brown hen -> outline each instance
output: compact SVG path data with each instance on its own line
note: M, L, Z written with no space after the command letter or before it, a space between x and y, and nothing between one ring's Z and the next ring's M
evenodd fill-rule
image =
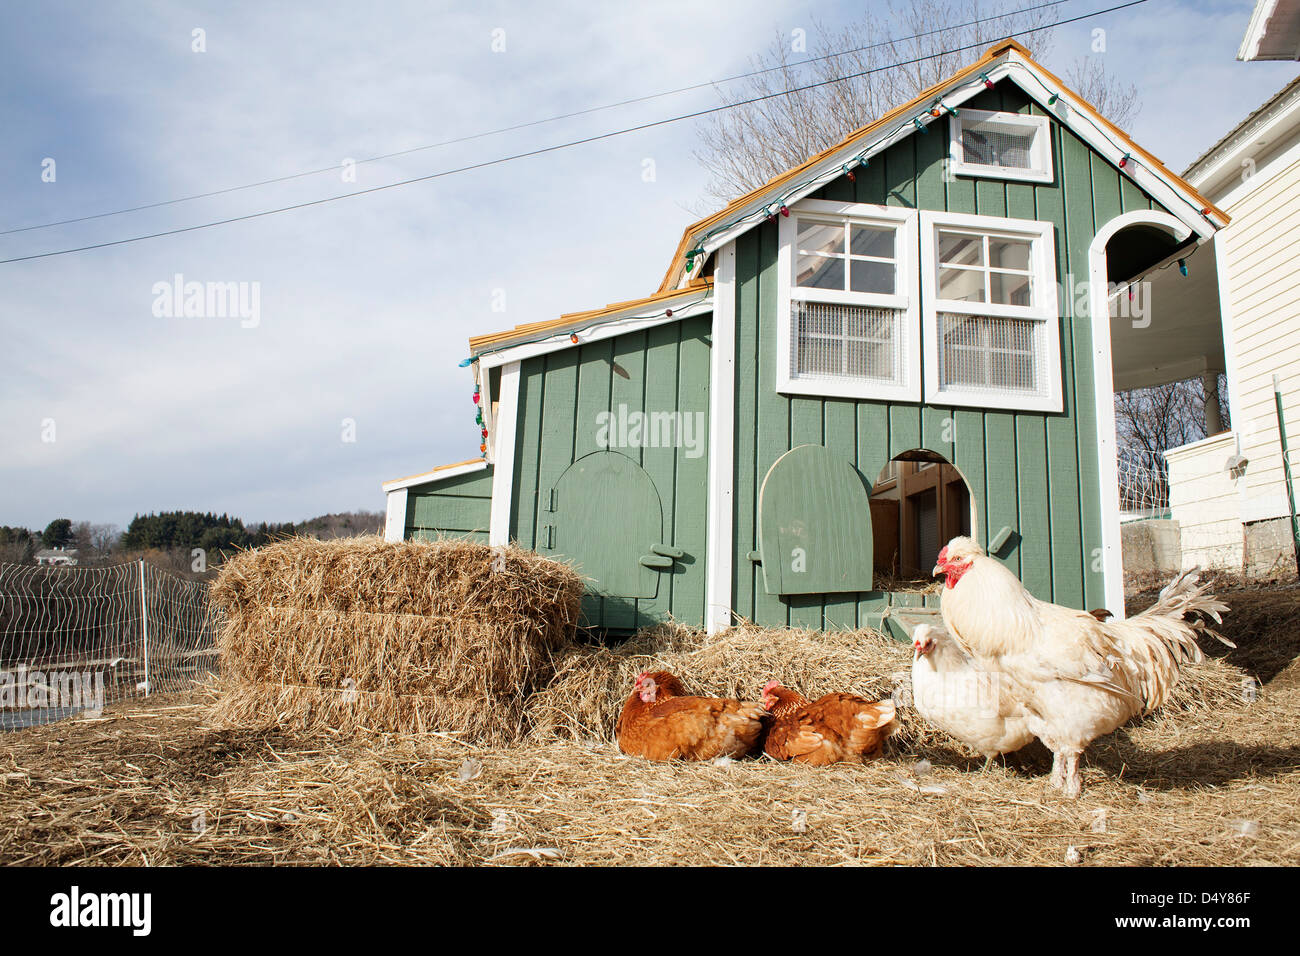
M776 759L822 766L844 761L863 761L880 755L885 740L898 729L894 704L891 700L873 701L846 693L830 693L813 702L772 679L763 689L763 702L772 714L764 748L767 754Z
M653 760L709 760L718 757L741 757L753 748L762 728L760 718L766 713L761 702L688 696L681 682L667 671L638 674L633 692L624 706L617 725L618 746L624 753Z

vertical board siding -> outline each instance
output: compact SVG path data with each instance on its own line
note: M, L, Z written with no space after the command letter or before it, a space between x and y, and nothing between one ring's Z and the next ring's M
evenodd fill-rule
M516 497L511 510L511 536L524 548L545 547L543 529L549 522L549 494L561 475L575 460L602 448L600 431L605 412L617 418L635 413L679 413L691 416L689 436L680 430L685 418L673 422L673 447L649 447L647 441L613 449L636 461L650 475L663 506L663 528L660 542L685 551L672 570L661 573L656 598L636 600L606 600L592 594L584 597L584 615L588 625L618 629L641 628L674 618L697 624L703 622L707 499L707 432L711 315L703 315L528 359L521 364L520 402L516 457Z
M1102 601L1100 494L1091 330L1086 298L1088 251L1097 227L1124 210L1156 207L1153 199L1056 122L1051 127L1055 180L1041 185L947 175L947 123L933 123L929 133L913 135L857 170L855 182L841 177L812 195L818 198L1047 221L1054 224L1059 291L1063 413L1038 413L778 395L775 390L776 228L768 223L750 231L737 240L737 343L733 607L740 616L768 626L797 625L837 628L877 624L885 606L924 603L921 597L871 592L783 600L764 591L761 569L748 558L757 547L757 499L762 480L777 457L799 444L820 441L852 461L871 486L890 457L919 447L942 453L965 476L976 511L973 533L984 543L1006 525L1021 536L1002 558L1036 596L1070 605L1096 608ZM1019 88L1005 83L970 100L969 107L1045 115Z

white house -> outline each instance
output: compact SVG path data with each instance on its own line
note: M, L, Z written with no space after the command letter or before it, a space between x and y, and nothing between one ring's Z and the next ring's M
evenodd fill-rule
M76 566L79 562L79 552L75 549L66 549L61 547L52 549L44 549L37 552L35 558L38 565L55 566Z
M1168 452L1172 517L1180 523L1184 567L1195 564L1262 570L1291 567L1294 557L1292 514L1277 406L1280 397L1292 468L1300 466L1294 447L1300 442L1300 81L1298 77L1243 119L1189 167L1182 176L1232 219L1214 238L1214 276L1202 275L1201 282L1215 281L1222 323L1232 429L1202 440ZM1300 0L1259 0L1237 59L1246 60L1300 59ZM1169 279L1154 278L1152 296L1157 302ZM1209 292L1199 284L1187 283L1184 292Z

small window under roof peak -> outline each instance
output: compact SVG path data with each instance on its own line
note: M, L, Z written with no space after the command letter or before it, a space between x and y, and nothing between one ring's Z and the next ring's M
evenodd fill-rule
M950 161L953 174L958 175L1049 183L1053 178L1050 122L1047 117L1016 113L962 109L958 115L950 117L951 144Z

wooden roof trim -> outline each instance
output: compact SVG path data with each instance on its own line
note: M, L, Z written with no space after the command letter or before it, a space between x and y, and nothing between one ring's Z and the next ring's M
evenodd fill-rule
M708 289L712 286L712 279L698 277L685 287L660 291L646 297L610 304L600 309L565 314L553 320L521 324L512 329L470 337L469 342L471 352L478 353L484 350L527 339L544 332L561 330L571 327L589 325L602 319L619 316L623 313L692 295Z
M1020 48L1021 55L1037 70L1056 87L1072 96L1085 106L1092 117L1113 133L1128 147L1130 152L1143 159L1148 168L1166 177L1171 183L1189 194L1201 208L1207 208L1226 224L1232 219L1227 214L1212 203L1180 175L1167 168L1162 161L1137 143L1125 132L1108 119L1090 103L1070 88L1059 78L1030 57L1027 52Z
M390 480L383 483L384 488L400 483L410 482L424 478L435 478L439 473L455 469L466 468L475 465L487 466L487 461L482 458L473 458L461 462L439 465L428 471Z

